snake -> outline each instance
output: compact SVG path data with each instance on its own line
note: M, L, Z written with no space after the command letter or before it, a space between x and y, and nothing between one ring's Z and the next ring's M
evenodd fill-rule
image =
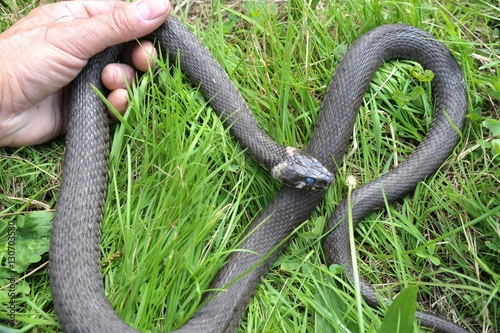
M352 212L355 225L367 214L410 193L416 185L437 171L459 142L464 125L467 108L466 84L458 63L448 49L431 34L409 25L394 24L382 25L366 33L350 46L339 63L327 88L319 114L308 144L301 150L277 144L260 127L240 94L223 69L206 48L184 24L171 15L161 27L146 37L154 41L163 53L178 61L183 72L199 89L231 134L271 175L285 183L277 194L249 226L237 251L231 253L226 263L215 276L206 300L189 320L175 332L235 332L250 300L259 283L286 244L283 240L305 221L321 201L340 166L348 145L362 100L373 75L383 62L394 58L414 60L435 74L431 84L434 97L435 114L427 134L406 160L377 179L355 190L352 197ZM137 332L119 318L107 299L104 291L99 245L108 178L109 142L110 131L105 104L94 90L106 91L99 77L104 65L116 61L123 46L119 45L107 49L92 58L70 86L68 124L61 187L51 234L49 256L49 274L54 306L63 332ZM348 206L345 200L337 206L328 222L323 244L327 262L345 266L346 277L353 279L346 219ZM416 312L420 324L442 332L468 332L459 325L426 312ZM361 290L368 304L376 307L380 306L376 293L369 283L361 279Z

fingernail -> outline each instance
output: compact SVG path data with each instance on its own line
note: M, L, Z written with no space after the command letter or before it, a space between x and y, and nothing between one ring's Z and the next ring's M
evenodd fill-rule
M140 0L137 5L138 10L142 18L146 20L152 20L164 14L168 11L169 5L169 0Z

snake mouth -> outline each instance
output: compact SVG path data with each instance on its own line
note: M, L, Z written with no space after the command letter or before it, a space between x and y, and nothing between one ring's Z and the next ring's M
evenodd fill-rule
M316 191L321 191L326 190L330 186L333 181L333 176L330 172L327 176L322 174L316 178L304 177L306 178L300 178L293 180L287 179L282 181L285 185L300 189Z

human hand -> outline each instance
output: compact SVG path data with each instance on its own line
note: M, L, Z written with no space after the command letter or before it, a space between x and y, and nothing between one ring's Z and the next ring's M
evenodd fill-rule
M64 133L66 129L66 88L86 64L89 58L110 46L139 38L153 31L163 23L169 15L170 7L168 0L140 0L134 3L112 1L67 1L38 7L29 14L0 35L0 146L25 146L46 142ZM123 56L125 63L108 65L103 71L102 76L103 83L111 92L108 97L109 102L121 113L125 112L127 105L127 94L126 85L131 83L135 75L134 67L145 72L153 61L154 49L151 42L143 41L140 46L136 43L124 51Z

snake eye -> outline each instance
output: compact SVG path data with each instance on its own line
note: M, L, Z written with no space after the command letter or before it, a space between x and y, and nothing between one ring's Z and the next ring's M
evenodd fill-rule
M313 178L307 177L304 179L306 184L309 185L311 185L315 183L315 180Z

